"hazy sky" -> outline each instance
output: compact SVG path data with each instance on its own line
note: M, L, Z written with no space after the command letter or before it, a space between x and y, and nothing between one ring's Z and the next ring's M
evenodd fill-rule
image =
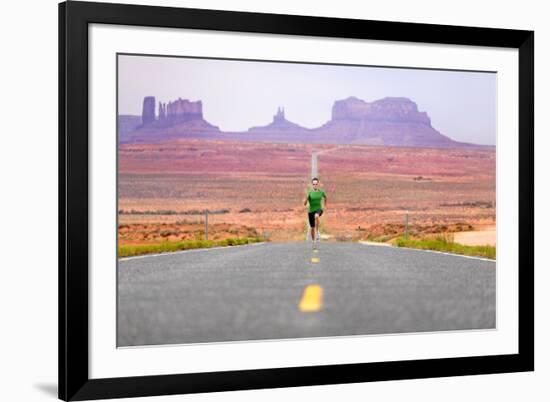
M143 96L155 96L157 101L168 102L179 97L193 101L201 100L203 104L203 116L207 121L225 131L244 131L251 127L270 123L279 106L284 106L287 120L309 128L318 127L330 119L334 101L353 96L368 102L387 97L407 97L416 103L420 111L427 112L435 129L455 140L480 144L496 144L496 73L484 73L387 68L265 62L120 55L119 60L119 114L141 115Z

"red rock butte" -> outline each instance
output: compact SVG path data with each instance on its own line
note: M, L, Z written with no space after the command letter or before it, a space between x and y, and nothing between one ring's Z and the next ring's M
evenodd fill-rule
M419 112L416 102L404 97L387 97L370 103L353 96L333 102L331 119L318 128L306 128L286 119L284 109L279 107L271 122L263 126L250 127L246 132L224 132L204 119L201 101L192 101L180 98L174 101L158 103L158 114L155 108L155 96L146 96L143 101L143 116L122 115L118 117L119 143L152 143L175 140L182 138L200 138L214 140L229 140L259 142L292 143L315 143L365 145L423 147L448 148L475 147L488 147L455 141L433 128L427 112Z

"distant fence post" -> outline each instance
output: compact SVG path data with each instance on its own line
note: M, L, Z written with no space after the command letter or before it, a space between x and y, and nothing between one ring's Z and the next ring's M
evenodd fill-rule
M405 213L405 239L408 239L408 209Z
M208 240L208 209L206 209L205 212L205 240Z

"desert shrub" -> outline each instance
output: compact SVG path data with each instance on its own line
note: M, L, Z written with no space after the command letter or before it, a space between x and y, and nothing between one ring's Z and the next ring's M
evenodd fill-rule
M230 209L225 208L223 209L211 211L208 212L211 214L225 214L230 212Z

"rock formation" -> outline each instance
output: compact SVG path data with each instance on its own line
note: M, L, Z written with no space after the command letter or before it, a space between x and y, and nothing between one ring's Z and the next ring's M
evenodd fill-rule
M426 112L419 112L416 103L407 98L399 97L389 97L369 103L354 97L349 98L335 102L332 109L332 120L363 120L393 122L414 122L428 125L432 124Z
M355 97L350 97L335 102L332 109L332 119L322 126L313 131L319 134L333 139L338 143L384 145L395 146L425 146L444 147L459 146L460 144L441 134L431 126L431 121L426 112L419 112L416 103L407 98L401 97L388 97L372 102L366 102Z
M155 97L148 96L143 99L143 113L141 119L143 123L132 130L130 126L136 123L130 116L119 116L119 142L145 142L171 140L181 138L194 138L264 142L355 144L391 146L430 147L462 147L475 145L457 142L442 134L431 126L431 121L427 113L419 111L416 103L405 97L387 97L370 103L354 97L334 101L330 120L318 128L309 129L287 120L285 116L284 108L279 107L271 123L265 126L252 127L245 132L222 132L203 118L202 101L193 102L182 98L166 103L158 102L158 119L155 119Z
M273 120L273 124L280 124L285 122L286 121L284 113L284 108L280 107L279 107L276 115L274 115Z
M200 101L193 102L186 99L179 98L172 102L165 103L163 107L165 111L166 118L171 124L175 124L196 119L203 119L202 110L202 102Z
M119 140L125 141L124 140L127 134L135 130L142 125L142 116L136 115L119 115L117 120L118 126L117 125L118 130Z
M272 132L277 131L286 132L290 131L299 132L307 130L307 129L294 123L287 120L284 113L284 108L279 107L276 114L273 117L273 121L269 125L263 126L252 127L247 130L250 132Z
M165 120L166 118L166 105L160 102L159 103L159 120Z
M175 125L193 120L203 120L202 109L202 102L200 101L193 102L186 99L178 98L177 100L166 103L158 102L159 107L158 120L156 119L155 106L155 97L151 96L146 96L143 101L142 123L142 127L146 128L149 127L166 127Z
M143 101L142 118L142 123L144 126L151 123L156 120L155 119L155 97L153 96L146 96Z
M166 103L158 102L158 119L156 119L155 108L155 97L144 97L143 105L142 124L138 129L150 130L159 130L173 128L183 124L194 129L205 130L211 129L218 130L218 128L210 124L203 119L202 108L202 101L193 102L186 99L178 98L177 100Z

